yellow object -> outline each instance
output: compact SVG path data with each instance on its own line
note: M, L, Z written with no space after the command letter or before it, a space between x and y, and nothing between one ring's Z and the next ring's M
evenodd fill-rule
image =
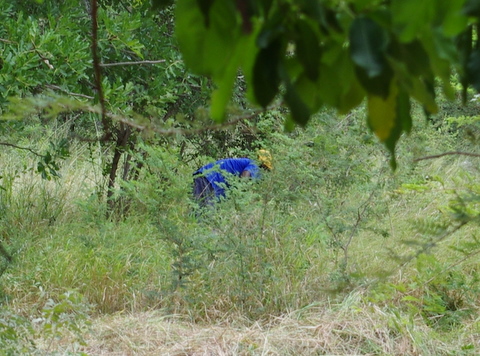
M399 92L398 88L392 80L389 96L385 99L375 95L368 95L368 123L371 129L382 142L387 141L391 136L397 120L398 122L397 103L397 99Z
M270 152L268 150L260 149L257 153L257 157L260 164L264 166L269 170L271 170L273 167L272 160L272 156Z

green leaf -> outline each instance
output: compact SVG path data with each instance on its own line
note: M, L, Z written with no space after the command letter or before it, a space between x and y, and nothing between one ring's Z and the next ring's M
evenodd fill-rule
M402 132L410 133L412 126L411 108L411 104L410 99L406 92L401 90L397 98L397 115L398 119L397 122L397 129L400 130L396 133L395 142L392 143L395 144ZM395 137L391 135L393 139Z
M443 29L443 33L448 36L455 36L459 34L464 31L467 26L468 22L468 18L463 11L463 6L464 0L448 0L442 2L443 7L440 10L440 7L437 8L437 12L441 10L442 11L441 18L442 18L441 23ZM476 1L477 5L480 2ZM439 17L437 14L437 18Z
M278 6L273 6L272 9L268 15L265 20L261 19L261 31L257 38L257 46L260 48L264 48L269 47L270 43L286 34L285 19L285 11L284 7Z
M409 133L411 129L412 125L412 120L410 112L411 110L411 106L410 99L407 93L401 90L400 91L397 97L396 117L395 124L391 132L389 138L385 142L386 147L390 150L391 156L390 164L393 170L397 168L395 153L396 144L400 137L403 132Z
M312 81L304 74L298 78L294 84L298 94L309 108L311 112L315 112L319 110L323 103L322 98L321 100L319 90L317 90L317 83Z
M459 56L460 68L459 70L460 82L462 85L462 101L465 106L467 99L467 88L469 83L469 79L467 66L473 47L473 30L472 26L468 26L468 28L462 33L456 37L456 45L458 52Z
M322 4L322 2L315 0L303 0L298 2L300 9L304 15L308 17L313 20L320 25L320 28L323 33L328 34L333 30L339 32L342 30L338 22L337 15L334 10L328 8Z
M278 92L280 83L279 68L279 62L280 64L283 45L280 39L274 39L267 47L263 48L258 52L253 69L253 90L256 101L264 108L271 102Z
M467 0L464 5L462 11L465 14L469 16L480 18L480 2L477 0Z
M183 0L176 3L176 34L186 65L195 73L214 77L222 74L228 64L230 57L235 50L236 43L240 35L236 10L232 3L228 1L216 1L211 7L209 13L209 27L205 26L205 20L202 11L199 7L196 0Z
M397 102L398 88L393 84L389 95L385 100L383 97L375 95L368 95L367 101L368 107L368 123L370 128L381 141L384 142L388 140L395 126L395 122L397 117L397 113L396 108Z
M385 99L389 96L390 84L393 77L393 71L390 65L385 65L383 72L379 76L373 77L368 76L363 68L356 66L355 69L356 76L363 87L367 92L373 95L381 97Z
M248 34L252 32L253 26L252 19L251 17L254 11L254 7L255 5L249 0L237 0L236 3L236 8L241 18L241 22L242 32L246 34Z
M403 296L402 301L410 301L420 303L422 302L422 300L413 296L408 295L404 297Z
M320 69L320 74L317 83L317 91L321 101L330 106L337 108L340 113L346 113L355 106L361 103L365 95L364 91L360 85L355 75L355 71L347 49L343 48L342 43L336 43L337 48L330 47L328 52L325 53L328 58L322 58L322 65Z
M394 56L406 64L409 72L413 75L418 76L422 76L429 79L429 80L433 80L433 74L431 69L429 56L427 52L422 44L419 40L414 40L407 43L396 42L392 43L393 53Z
M409 42L422 33L424 28L430 26L435 15L436 1L434 0L424 0L420 1L416 0L392 0L391 9L393 24L394 28L399 35L399 39L404 42Z
M286 132L292 132L295 128L295 123L292 118L291 116L287 116L284 123L284 128Z
M309 23L305 20L299 20L295 27L295 42L296 48L295 53L303 67L306 74L310 79L314 81L318 78L319 72L319 67L321 55L321 50L319 38Z
M337 105L337 109L340 114L346 114L359 105L360 105L365 97L365 92L363 88L355 77L354 77L351 82L344 87L347 89L344 93L340 98L339 104Z
M233 87L235 82L238 69L245 60L246 56L252 56L256 53L255 42L255 35L250 36L243 36L239 41L234 52L231 57L229 62L226 67L221 76L217 76L215 79L215 84L217 85L217 89L212 93L211 108L211 115L212 119L221 122L225 119L225 110L227 105L231 98Z
M210 9L213 4L215 0L196 0L202 14L204 18L205 23L205 27L207 27L207 29L210 25Z
M442 58L446 60L451 63L456 63L458 59L458 53L455 47L455 43L453 38L446 37L439 29L433 29L432 32L434 42L438 55Z
M366 17L358 17L353 22L350 29L350 36L349 34L351 57L355 64L364 70L368 77L370 78L379 76L384 71L386 63L384 55L388 42L388 36L385 30L372 20Z
M424 106L425 110L433 114L438 111L438 107L435 101L435 92L431 82L423 76L416 76L409 72L407 63L406 64L393 58L390 61L392 67L403 89L420 102Z
M385 99L381 97L370 95L368 97L368 123L371 129L375 134L385 145L391 153L391 165L394 170L396 168L395 149L397 142L403 132L409 132L411 128L412 122L410 111L411 110L409 97L407 93L399 88L396 81L392 81L389 97Z
M467 77L469 81L470 84L478 91L480 91L480 48L476 48L471 54L468 60L466 70L467 68Z
M455 93L451 85L450 77L451 75L451 63L448 61L453 58L444 55L449 52L448 50L442 55L437 47L439 40L434 38L435 36L432 30L429 29L424 31L419 37L420 40L424 48L427 53L430 60L430 64L433 74L437 76L441 79L443 86L443 90L447 98L454 99ZM453 45L453 39L452 42Z
M286 92L284 96L286 102L291 112L291 116L294 122L302 126L305 126L310 118L311 113L308 107L304 102L298 92L294 85L287 81L286 86Z

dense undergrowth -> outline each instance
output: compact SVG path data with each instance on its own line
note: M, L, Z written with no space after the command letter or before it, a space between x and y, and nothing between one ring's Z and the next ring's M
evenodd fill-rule
M397 148L398 170L390 170L390 157L365 125L364 107L340 117L331 111L322 111L305 128L283 133L287 113L275 103L266 113L254 110L246 101L245 77L237 76L226 129L213 130L207 109L213 88L211 80L190 74L184 66L174 35L174 17L172 7L152 14L149 1L100 1L98 39L93 41L91 1L36 2L21 0L0 3L2 22L0 33L0 354L228 354L396 354L449 355L479 354L478 268L479 240L478 100L468 95L467 106L437 98L441 113L426 120L418 107L413 107L414 131L401 139ZM274 156L274 169L257 181L234 181L227 200L197 218L191 196L192 172L209 161L228 156L254 156L257 148L268 148ZM92 43L97 41L101 79L92 66ZM95 106L102 88L105 110ZM330 78L339 89L337 76ZM452 77L452 88L460 90Z
M455 150L477 150L465 135L476 135L474 124L460 126L448 117L439 117L437 123L427 123L418 115L417 130L403 139L398 151L399 168L394 173L389 166L389 159L363 124L362 110L340 118L331 112L323 112L305 129L289 133L271 132L259 142L274 154L274 171L264 174L262 180L235 182L227 200L196 219L191 198L191 176L196 163L183 161L176 145L144 145L143 170L137 180L124 183L115 193L129 208L107 218L105 201L98 193L104 182L100 164L93 159L87 143L78 143L63 163L57 179L43 180L33 167L35 162L27 152L12 149L1 153L2 173L0 196L2 253L0 344L7 354L62 350L81 352L90 323L100 316L121 312L136 313L157 310L166 315L181 316L192 322L217 323L239 320L244 324L260 321L266 323L294 311L304 310L309 319L312 306L346 306L354 295L357 300L351 308L361 308L363 316L382 312L387 320L380 328L392 340L409 335L409 342L422 354L431 353L447 332L457 335L458 339L444 346L444 354L474 353L480 346L470 339L478 328L478 255L478 158L456 155L414 162L415 158ZM48 144L49 136L57 134L57 125L41 128L42 136L30 137ZM362 349L352 340L351 352L372 353L373 346ZM410 334L415 327L427 331L414 337ZM58 342L66 338L70 341L67 347ZM249 153L239 148L237 153Z

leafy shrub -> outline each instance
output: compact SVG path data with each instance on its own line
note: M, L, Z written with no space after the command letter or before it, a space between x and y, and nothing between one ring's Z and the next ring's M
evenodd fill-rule
M57 302L51 299L46 302L38 318L31 319L15 314L7 308L0 308L0 347L5 355L30 354L35 354L41 352L49 353L63 348L68 352L73 352L78 350L79 346L86 345L83 338L87 330L88 324L87 315L89 308L84 299L78 292L68 292L59 296L59 300ZM68 347L60 346L59 342L63 337L68 337L70 341Z

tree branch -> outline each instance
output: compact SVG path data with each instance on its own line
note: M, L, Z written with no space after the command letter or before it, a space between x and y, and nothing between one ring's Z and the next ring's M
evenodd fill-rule
M452 152L447 152L435 155L433 155L422 157L413 160L416 162L424 160L434 159L439 158L450 155L460 155L474 157L480 158L480 154L471 153L467 152L457 151L450 151Z
M228 127L233 126L242 121L250 119L264 111L265 110L261 109L248 114L240 115L235 117L231 120L227 122L219 124L209 125L203 125L202 127L193 129L163 129L156 127L153 125L144 125L134 122L127 118L113 115L111 115L111 119L118 121L141 131L152 131L165 136L168 136L180 134L186 135L199 133L208 130L215 130L224 129Z
M9 44L17 44L17 42L13 41L0 38L0 42L3 42Z
M90 96L82 94L70 92L58 86L49 84L46 84L45 87L52 89L61 91L66 94L72 96L81 97L87 99L92 100L95 98L92 96Z
M164 63L167 61L165 60L147 60L143 61L138 61L126 62L106 63L100 63L99 66L102 67L124 66L130 65L134 65L153 64Z
M26 147L17 146L17 145L5 142L0 142L0 143L1 146L5 146L12 147L17 149L26 150L30 152L38 157L43 157L43 156L34 150L30 148Z
M376 189L372 189L367 199L361 204L357 210L357 218L353 227L346 243L341 247L344 252L344 260L345 268L348 264L348 249L352 241L355 234L359 227L363 217L370 203L373 199L375 192L376 194Z

